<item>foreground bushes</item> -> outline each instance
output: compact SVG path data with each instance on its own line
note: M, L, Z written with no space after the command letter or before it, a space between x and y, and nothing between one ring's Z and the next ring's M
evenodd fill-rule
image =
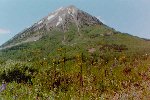
M31 81L31 77L33 77L33 73L37 71L37 70L30 66L29 66L26 64L21 63L17 62L9 62L11 61L7 62L7 64L2 67L0 71L0 81L4 80L5 81L8 83L8 82L12 82L14 81L18 83L24 82L25 83L32 83Z
M148 70L150 70L148 66L150 59L148 55L140 58L133 57L132 60L128 58L124 55L113 60L105 60L104 57L97 58L98 56L91 55L91 59L87 58L83 54L79 54L73 59L69 59L62 56L56 59L51 60L52 59L47 59L37 60L33 62L19 62L9 61L0 65L4 67L0 70L0 81L5 80L8 84L7 89L3 92L0 95L1 98L6 99L13 100L14 98L18 100L29 100L40 99L44 100L59 99L90 99L88 98L95 99L105 98L112 99L115 97L122 98L126 95L130 95L126 99L131 99L135 96L131 92L142 91L141 95L138 95L143 98L147 98L149 93L148 89L143 87L148 86L149 78L149 74ZM121 96L117 96L118 94L123 95ZM104 60L98 60L102 58ZM146 92L146 94L142 95L143 94ZM103 63L106 62L108 63ZM133 90L136 89L138 90Z

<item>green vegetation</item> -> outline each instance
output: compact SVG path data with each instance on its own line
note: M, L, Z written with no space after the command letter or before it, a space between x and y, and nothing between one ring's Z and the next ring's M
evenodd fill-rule
M0 81L5 80L8 84L6 90L0 93L0 99L9 100L49 100L53 99L60 100L79 100L79 99L83 100L108 99L112 100L121 99L132 99L136 100L138 98L144 99L148 99L150 94L150 90L149 86L150 80L150 42L143 39L118 32L108 27L103 25L93 26L85 26L80 29L80 33L78 33L74 25L70 25L70 29L65 33L62 32L56 29L51 31L50 33L46 33L39 41L33 42L23 44L2 50L0 52Z

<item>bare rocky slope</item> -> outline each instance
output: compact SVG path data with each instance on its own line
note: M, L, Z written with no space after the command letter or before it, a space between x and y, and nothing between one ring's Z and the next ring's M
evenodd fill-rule
M43 35L47 32L49 32L53 30L53 29L57 29L62 32L66 32L70 29L69 28L70 23L74 24L76 26L79 36L80 34L80 28L81 28L85 25L89 26L94 25L99 25L104 24L101 22L95 17L81 10L80 10L74 6L72 6L72 5L65 8L62 7L51 13L47 16L42 19L30 27L26 29L25 29L21 32L15 36L10 40L5 43L0 47L5 48L10 48L10 47L18 45L24 43L29 42L36 41L43 37Z

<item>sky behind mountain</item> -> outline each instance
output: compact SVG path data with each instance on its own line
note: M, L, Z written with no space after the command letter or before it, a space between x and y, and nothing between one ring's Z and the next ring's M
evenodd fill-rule
M74 5L78 8L87 12L97 17L104 23L113 28L114 28L119 31L127 33L144 38L149 38L150 40L150 27L149 29L150 23L150 0L92 0L94 1L88 0L38 0L0 0L0 44L4 43L5 42L24 29L32 25L36 22L38 21L45 16L46 16L51 12L61 7L65 7L69 5Z

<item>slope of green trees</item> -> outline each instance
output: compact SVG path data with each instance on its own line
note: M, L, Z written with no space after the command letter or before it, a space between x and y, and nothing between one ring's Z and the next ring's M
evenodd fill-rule
M82 99L80 100L99 99L135 99L139 98L144 99L148 99L150 94L150 90L149 86L150 80L150 42L139 38L118 32L105 26L94 26L84 27L80 30L82 35L77 34L73 25L70 31L63 33L57 30L53 30L51 34L46 35L38 41L23 44L6 49L0 51L0 82L4 81L7 82L7 88L0 93L0 99L9 100L49 100L53 99L64 100L75 100Z

